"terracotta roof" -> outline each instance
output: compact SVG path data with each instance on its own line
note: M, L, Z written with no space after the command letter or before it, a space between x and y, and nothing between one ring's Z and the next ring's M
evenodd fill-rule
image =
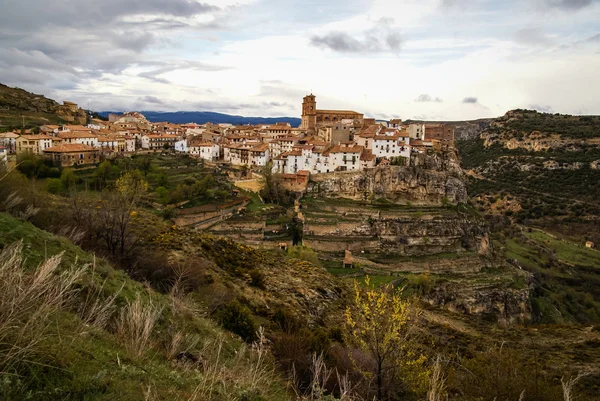
M399 133L392 135L377 135L373 138L376 140L394 141L403 136Z
M99 142L111 142L118 141L118 138L114 137L104 136L99 136L98 139Z
M48 152L53 153L61 153L80 152L93 151L97 151L97 149L87 145L79 144L63 144L51 147L44 150L47 154Z
M362 113L354 112L356 111L344 110L318 110L320 109L316 110L317 114L348 114L363 115Z
M87 130L88 128L82 125L64 125L61 127L68 129L72 131L76 131Z
M97 136L90 131L72 131L70 132L60 132L58 135L59 138L67 139L84 138L96 138Z
M388 122L390 122L390 124L400 124L402 123L402 119L392 119Z
M310 172L307 170L299 170L297 173L298 176L306 176L310 175Z
M361 155L360 160L363 161L371 161L375 159L375 155L369 150L365 150Z
M0 133L0 138L18 138L19 136L20 135L12 132L7 132L5 133Z
M153 139L163 138L170 139L175 139L179 136L170 134L159 135L156 135L150 134L151 135L146 135L148 138Z
M193 147L211 147L215 145L214 143L210 142L193 142L188 146Z
M265 143L254 146L251 150L252 151L263 152L269 149L269 144Z
M38 135L22 135L21 138L23 138L27 140L43 140L54 139L51 137L46 135L40 134Z
M329 149L330 154L331 153L360 153L365 149L361 146L356 145L351 147L344 146L338 145L336 145Z

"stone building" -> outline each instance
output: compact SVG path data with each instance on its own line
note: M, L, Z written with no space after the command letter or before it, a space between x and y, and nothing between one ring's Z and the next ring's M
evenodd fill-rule
M454 127L445 124L439 123L434 124L424 124L424 142L430 142L434 140L438 140L443 144L450 144L454 143Z
M355 111L341 110L317 110L316 96L311 93L311 94L303 98L302 111L302 120L300 128L308 130L309 135L314 134L320 124L325 124L341 122L352 122L359 126L362 126L364 121L364 115Z
M16 139L16 153L20 154L25 153L36 155L41 155L44 150L53 146L53 138L46 135L41 134L37 135L22 135Z
M53 162L57 166L67 167L75 165L79 165L94 164L99 162L99 150L90 146L76 143L72 143L70 144L63 144L51 147L44 150L45 157Z

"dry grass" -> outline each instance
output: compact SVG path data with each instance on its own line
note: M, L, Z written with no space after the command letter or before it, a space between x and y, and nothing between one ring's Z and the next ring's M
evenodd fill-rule
M107 325L113 318L116 312L116 308L115 301L123 289L125 284L123 284L119 290L115 292L110 296L106 298L102 295L105 283L103 283L100 287L88 290L85 298L78 308L78 313L84 324L94 326L100 329L106 329Z
M50 258L41 264L35 271L28 273L24 270L22 255L22 242L18 242L6 248L0 255L0 372L11 372L20 364L34 363L33 357L38 351L38 345L45 337L54 315L62 310L66 309L77 294L74 285L83 275L84 268L72 268L58 273L58 267L61 262L62 254Z
M564 377L561 380L564 401L573 401L577 398L574 393L574 388L579 381L590 373L579 373L576 377L565 380Z
M162 313L162 309L155 307L150 299L145 301L138 295L134 301L127 303L121 310L117 324L117 335L125 347L136 357L141 357L152 345L151 341L153 332L156 324Z
M234 185L242 189L257 193L261 191L264 187L264 182L258 179L254 179L250 180L246 180L236 181Z
M267 389L271 388L274 381L278 379L264 333L261 327L257 333L258 339L250 348L244 344L237 350L233 359L228 360L224 352L225 340L221 337L215 341L206 341L201 352L204 357L201 369L203 380L197 387L188 401L240 400L250 396L259 396L271 398L272 394L267 394Z
M448 399L446 392L446 378L442 366L442 360L441 355L438 355L433 366L429 383L429 390L427 396L427 401L443 401Z

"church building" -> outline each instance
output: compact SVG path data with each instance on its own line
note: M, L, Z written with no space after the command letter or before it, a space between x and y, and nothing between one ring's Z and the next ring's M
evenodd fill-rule
M344 120L351 120L356 124L362 126L364 121L364 115L353 111L341 110L317 110L316 97L311 92L311 94L303 98L302 115L302 120L300 128L309 130L309 134L314 134L319 126L335 124Z

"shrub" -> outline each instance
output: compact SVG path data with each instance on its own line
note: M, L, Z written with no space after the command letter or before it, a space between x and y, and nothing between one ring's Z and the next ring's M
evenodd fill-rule
M245 342L251 342L255 340L257 328L250 311L236 300L233 300L216 312L216 317L220 324L226 329L240 336Z
M294 258L310 262L317 266L321 266L318 256L316 252L310 248L305 246L294 246L289 248L287 252L287 257Z
M261 272L257 270L251 270L250 272L250 276L251 280L250 285L261 289L265 289L264 274Z
M48 178L46 182L47 191L53 194L57 194L62 193L65 189L65 188L61 179L53 178Z

